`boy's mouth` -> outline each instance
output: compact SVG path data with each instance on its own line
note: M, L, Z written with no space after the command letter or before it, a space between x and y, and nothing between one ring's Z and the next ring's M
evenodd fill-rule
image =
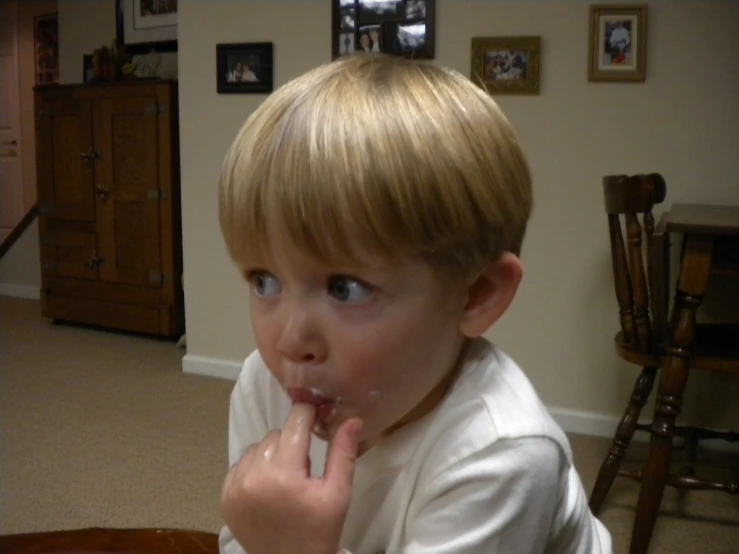
M325 423L335 414L336 410L337 401L329 398L324 395L319 391L315 389L294 388L290 388L286 390L293 403L307 403L316 407L316 423Z

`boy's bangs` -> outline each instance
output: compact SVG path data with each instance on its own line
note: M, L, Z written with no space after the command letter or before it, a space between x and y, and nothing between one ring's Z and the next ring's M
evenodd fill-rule
M222 203L224 236L232 257L241 266L258 265L276 251L293 249L326 265L358 264L374 255L389 259L405 253L405 245L396 237L408 237L408 228L401 229L401 218L393 216L393 203L389 198L387 184L383 183L362 164L362 156L338 141L319 150L311 147L307 139L311 133L290 133L282 141L276 128L269 137L262 135L262 144L275 144L274 148L262 150L257 144L244 147L236 155L225 191L230 197Z

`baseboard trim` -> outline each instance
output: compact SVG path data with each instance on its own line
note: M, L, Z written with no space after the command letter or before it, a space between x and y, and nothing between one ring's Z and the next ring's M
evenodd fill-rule
M198 356L188 354L183 357L182 366L183 373L233 380L237 380L244 363L228 360Z
M555 407L548 407L550 414L565 432L612 439L620 420L619 416ZM238 378L243 366L243 362L198 356L188 354L183 357L182 369L184 373L234 380ZM701 447L709 450L733 452L739 454L739 443L730 444L724 441L703 441ZM647 442L651 436L645 432L635 432L633 441Z
M0 283L0 296L4 296L28 299L40 300L40 287L38 286L23 285L8 283Z
M615 416L605 414L554 407L547 407L555 421L568 433L579 434L591 436L613 438L620 419Z
M583 411L577 411L560 408L548 408L557 423L568 433L586 435L613 439L618 425L620 421L620 417ZM718 452L728 452L739 455L739 442L733 444L723 440L702 440L700 449ZM652 436L648 433L636 431L633 437L633 442L648 442ZM638 421L643 424L649 424L649 419ZM651 416L651 410L648 415Z

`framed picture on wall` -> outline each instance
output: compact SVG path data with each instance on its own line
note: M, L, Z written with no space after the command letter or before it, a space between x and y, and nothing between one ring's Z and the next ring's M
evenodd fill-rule
M539 36L522 36L520 37L473 37L471 43L471 80L492 94L539 94L540 85L541 41Z
M154 52L170 52L177 51L177 26L178 0L116 0L116 38L119 43L125 45L127 55L134 54L142 54Z
M435 55L435 0L332 0L332 59L355 53L382 53L420 59L432 59Z
M46 85L59 83L59 51L58 28L58 13L36 16L33 21L34 25L35 80L36 85Z
M590 6L588 76L588 81L624 81L628 82L645 81L646 77L647 47L647 19L648 9L646 5L594 5Z
M217 93L265 94L273 91L273 43L269 42L259 43L216 44Z

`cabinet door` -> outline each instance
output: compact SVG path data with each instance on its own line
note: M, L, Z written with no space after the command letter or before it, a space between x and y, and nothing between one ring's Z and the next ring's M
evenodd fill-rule
M160 123L156 96L99 98L95 100L95 143L102 155L96 166L96 191L98 251L104 262L99 269L100 280L139 285L160 286L158 278L161 273L160 238L159 131Z
M96 280L98 276L98 268L95 248L96 236L92 233L77 229L54 225L54 220L40 220L42 272L46 275Z
M97 154L92 147L91 101L85 99L57 98L50 96L40 96L37 104L36 139L37 178L39 198L39 207L41 214L52 218L65 220L93 222L95 218L95 208L93 192L93 177Z

